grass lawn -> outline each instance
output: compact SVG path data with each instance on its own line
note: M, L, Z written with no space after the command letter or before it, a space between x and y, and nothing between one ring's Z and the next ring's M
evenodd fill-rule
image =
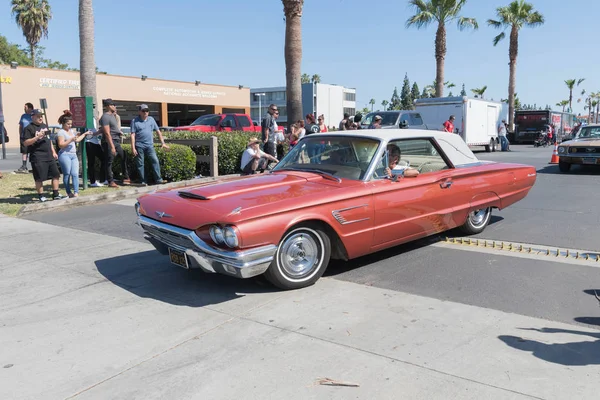
M32 173L22 174L11 173L5 172L0 180L0 213L7 215L14 216L17 214L21 207L25 205L39 202ZM89 187L84 191L80 179L80 187L79 196L84 196L119 190L122 188L127 188L127 186L118 188L108 188L107 186L96 188ZM44 183L44 189L45 197L51 201L52 196L51 181L49 180ZM65 196L66 192L62 183L62 177L61 175L59 191L61 195Z

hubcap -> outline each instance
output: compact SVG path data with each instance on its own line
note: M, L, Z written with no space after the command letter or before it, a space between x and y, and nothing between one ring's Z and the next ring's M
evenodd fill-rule
M482 224L485 220L487 215L488 209L486 208L487 209L483 209L475 211L470 214L470 218L473 225L478 226Z
M280 253L280 260L283 271L288 275L294 278L299 278L311 272L314 267L319 261L319 248L313 237L304 233L297 233L287 238L282 247Z

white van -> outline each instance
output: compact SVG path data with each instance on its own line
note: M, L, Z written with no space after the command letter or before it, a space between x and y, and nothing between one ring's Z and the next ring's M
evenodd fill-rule
M415 109L419 112L428 128L434 130L444 130L443 125L452 114L456 118L454 122L455 132L460 135L469 147L484 146L487 152L495 151L500 142L498 136L498 126L507 115L506 104L477 98L461 97L448 97L444 98L435 98L419 99L415 101Z

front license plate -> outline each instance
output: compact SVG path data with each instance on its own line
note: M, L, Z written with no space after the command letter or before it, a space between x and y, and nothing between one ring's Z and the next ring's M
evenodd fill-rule
M583 161L584 164L596 164L596 158L584 158Z
M190 269L189 268L187 257L185 253L169 248L169 254L171 263L186 269Z

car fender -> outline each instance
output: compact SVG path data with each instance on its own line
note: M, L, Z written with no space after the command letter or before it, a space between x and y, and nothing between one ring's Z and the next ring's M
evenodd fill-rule
M480 193L474 196L473 197L470 202L470 208L469 212L473 211L478 210L484 207L491 207L501 209L502 204L500 198L497 193L491 191L487 191L489 192Z

